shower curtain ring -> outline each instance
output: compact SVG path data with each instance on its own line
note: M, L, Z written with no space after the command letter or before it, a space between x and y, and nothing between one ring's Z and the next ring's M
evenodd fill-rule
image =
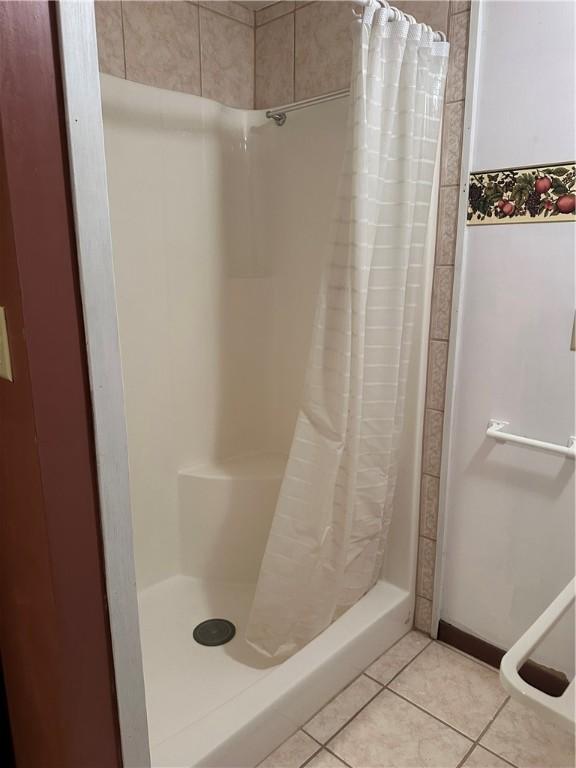
M387 17L385 21L396 20L396 15L397 9L390 6L389 2L386 0L377 0L378 4L382 12L384 9L387 13Z

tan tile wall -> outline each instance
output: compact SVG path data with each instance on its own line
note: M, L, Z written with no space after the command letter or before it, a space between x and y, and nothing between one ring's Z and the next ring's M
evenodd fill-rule
M120 0L114 1L109 0L95 3L99 64L100 71L122 78L126 77L122 13L122 6Z
M199 46L199 24L197 7L189 3L135 2L121 3L123 27L126 78L135 81L159 87L190 93L200 93L200 71L198 66Z
M98 0L95 5L100 68L102 72L153 86L205 96L231 106L251 109L254 104L254 12L237 3L223 0L204 2L184 0L147 1L129 0Z
M232 106L265 108L349 87L352 3L346 0L320 0L316 2L274 2L256 11L250 10L239 3L225 0L164 0L159 2L131 0L97 0L95 6L101 71L138 82L208 97ZM437 29L448 31L448 2L444 0L399 0L397 6ZM464 84L453 75L447 86L456 93ZM458 26L454 31L461 37L465 30ZM454 164L449 157L444 162Z
M470 7L469 0L451 0L450 7L448 38L451 44L446 90L442 144L440 188L429 346L425 417L423 444L418 565L417 572L415 623L417 628L429 633L431 627L438 516L440 474L442 454L442 438L453 282L460 171Z
M231 106L266 108L349 87L351 2L277 2L254 12L234 2L190 2L186 0L149 2L106 0L95 5L101 71L139 82L205 96ZM444 408L452 294L463 122L470 0L400 0L394 5L447 34L451 47L447 81L441 156L441 175L429 347L425 420L423 443L419 547L415 625L429 633L431 624Z
M255 80L255 108L267 108L349 87L351 44L352 2L341 0L334 2L323 0L316 2L279 2L256 11ZM395 5L437 29L447 32L449 8L447 0L399 0Z

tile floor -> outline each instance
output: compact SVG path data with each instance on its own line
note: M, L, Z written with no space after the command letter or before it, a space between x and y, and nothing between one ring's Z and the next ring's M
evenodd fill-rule
M440 768L574 768L574 739L517 702L510 699L500 685L497 672L461 653L436 642L414 630L405 636L260 764L260 768Z

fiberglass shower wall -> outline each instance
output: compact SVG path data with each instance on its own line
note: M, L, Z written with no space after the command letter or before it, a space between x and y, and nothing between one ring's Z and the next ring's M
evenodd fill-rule
M183 467L266 447L270 411L269 380L272 298L269 274L255 263L249 161L245 139L247 114L204 99L103 76L103 108L120 332L125 384L137 577L139 589L180 571L180 545L178 528L177 471Z
M287 454L299 403L321 265L328 241L330 217L339 170L345 126L346 103L325 105L311 125L283 131L257 113L230 109L202 98L152 88L103 76L103 105L120 332L125 381L136 560L139 589L182 571L177 485L178 470L243 454Z

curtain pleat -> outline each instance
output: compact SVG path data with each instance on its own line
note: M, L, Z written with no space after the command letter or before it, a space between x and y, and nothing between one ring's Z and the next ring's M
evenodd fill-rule
M442 109L449 44L435 41L431 28L404 20L391 22L375 3L365 7L362 19L354 23L354 44L347 146L337 195L331 257L325 267L318 302L303 399L258 582L245 639L268 657L279 660L295 653L372 588L381 571L394 504L400 441L404 424L406 391L418 304L422 302L426 235Z

